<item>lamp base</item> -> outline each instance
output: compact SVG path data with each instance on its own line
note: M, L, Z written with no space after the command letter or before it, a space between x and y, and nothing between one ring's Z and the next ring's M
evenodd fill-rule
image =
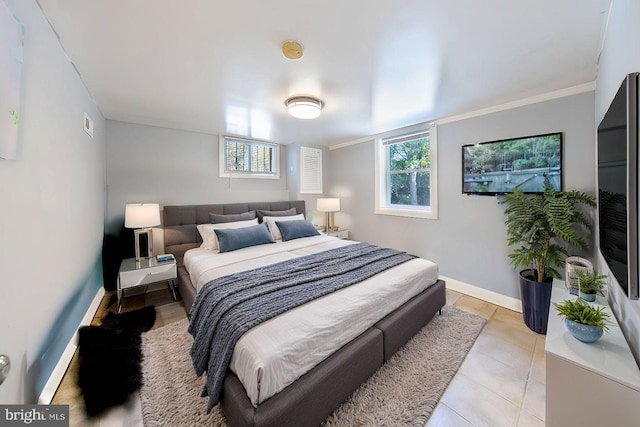
M148 258L152 257L152 228L145 228L143 229L138 229L134 230L135 257L136 261L140 261L141 259Z
M339 228L335 226L335 214L334 212L330 212L329 221L329 230L332 231L338 231L339 229Z
M325 212L325 214L324 229L323 227L324 232L335 231L339 231L339 227L335 226L334 217L334 212Z

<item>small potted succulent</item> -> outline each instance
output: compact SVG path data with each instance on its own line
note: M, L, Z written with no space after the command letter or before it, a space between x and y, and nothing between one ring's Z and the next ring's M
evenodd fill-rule
M602 293L602 290L605 289L607 276L605 275L599 275L594 272L576 270L575 273L579 280L579 295L583 300L591 302L595 301L597 293Z
M581 341L589 343L598 340L608 328L612 324L609 319L611 317L609 312L604 311L604 307L595 307L578 297L576 300L566 300L561 303L553 303L557 310L559 316L563 318L565 325L575 338Z

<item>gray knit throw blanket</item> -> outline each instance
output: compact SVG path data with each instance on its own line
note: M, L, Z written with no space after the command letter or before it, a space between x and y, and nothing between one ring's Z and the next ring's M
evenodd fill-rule
M260 323L312 300L362 281L378 273L413 259L413 255L364 243L350 245L215 279L205 284L196 297L190 313L189 333L195 337L190 353L197 376L207 372L207 378L201 397L209 397L207 413L218 403L225 374L236 344L243 334Z

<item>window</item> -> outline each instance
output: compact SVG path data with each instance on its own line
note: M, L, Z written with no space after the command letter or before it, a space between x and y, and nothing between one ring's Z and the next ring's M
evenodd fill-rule
M280 175L279 170L279 150L277 144L260 141L227 136L221 136L219 141L220 177L258 178L279 179Z
M424 127L403 133L395 132L376 138L376 213L383 214L437 219L437 181L436 154L437 150L435 126Z

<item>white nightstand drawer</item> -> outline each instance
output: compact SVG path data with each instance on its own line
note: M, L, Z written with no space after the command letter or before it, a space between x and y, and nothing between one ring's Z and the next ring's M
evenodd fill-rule
M168 261L158 262L156 258L151 258L143 258L139 260L132 258L122 260L118 276L117 286L118 308L118 314L121 310L123 297L124 298L126 290L152 283L165 281L167 282L175 300L176 300L175 287L175 280L177 277L177 266L174 258Z
M177 270L175 262L164 265L159 265L138 270L124 271L120 271L120 288L124 289L161 281L174 280L177 276Z

